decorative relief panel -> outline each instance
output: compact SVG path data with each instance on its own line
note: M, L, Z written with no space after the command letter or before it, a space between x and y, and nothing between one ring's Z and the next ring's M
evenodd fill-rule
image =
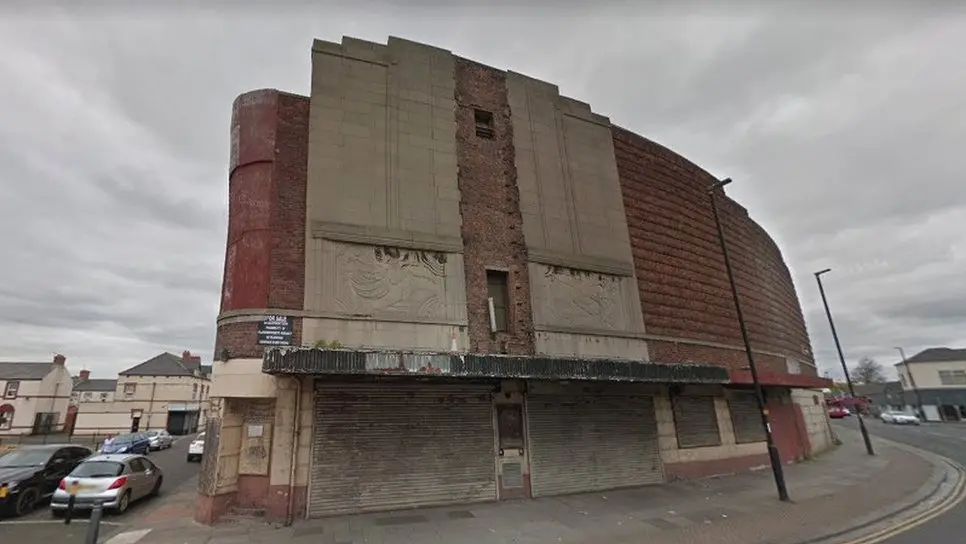
M533 292L534 305L538 310L540 324L579 329L627 331L627 323L621 277L554 266L531 264L531 288Z
M457 256L448 253L326 241L323 245L323 259L321 274L323 284L322 299L325 308L348 316L446 321L460 318L456 308L463 297L456 297L456 289L462 289L462 283L457 284L452 280L461 276L463 272L458 263L451 263Z

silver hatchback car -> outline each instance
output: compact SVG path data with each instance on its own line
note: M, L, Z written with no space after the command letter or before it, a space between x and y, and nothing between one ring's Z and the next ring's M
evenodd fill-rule
M157 495L163 482L163 474L161 468L142 455L124 454L103 454L87 458L62 480L51 498L50 506L52 515L58 517L66 512L70 495L75 495L74 508L78 510L89 510L97 503L101 503L104 508L118 514L126 511L131 503L147 497Z

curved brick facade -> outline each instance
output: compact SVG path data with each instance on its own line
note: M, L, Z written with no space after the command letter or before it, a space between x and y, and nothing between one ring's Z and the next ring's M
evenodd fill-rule
M222 315L242 314L266 309L299 311L303 308L305 264L305 203L308 138L308 98L272 90L257 90L240 95L233 104L231 128L231 147L229 177L229 221L220 311ZM219 324L214 355L219 358L222 349L227 349L231 357L258 357L262 351L255 343L255 323L242 321L245 317Z
M716 349L713 344L742 345L741 335L706 190L716 179L683 157L652 141L623 129L614 128L614 143L638 280L645 325L649 334L670 339L697 340L711 345L650 341L652 358L662 362L705 361L723 363L736 369L746 366L745 353L731 349ZM812 362L809 339L793 282L778 247L762 228L749 218L746 210L728 198L719 198L719 206L753 348L767 353L758 356L758 361L766 372L787 373L787 367L783 355L808 363ZM815 376L814 366L805 365L801 372Z
M463 352L533 356L559 379L536 380L514 367L518 360L481 365L500 386L499 405L523 407L533 384L571 395L569 367L586 367L575 381L595 380L601 391L608 391L618 366L648 371L632 361L706 364L714 380L654 378L646 388L654 403L653 451L659 452L663 479L708 476L766 463L764 441L746 439L749 419L734 419L731 404L751 380L706 188L716 181L709 173L663 146L613 125L587 104L560 95L557 86L460 58L442 50L393 37L386 46L347 38L340 44L317 41L313 46L312 99L264 89L240 95L233 104L229 180L229 219L222 295L215 350L214 378L222 403L209 419L209 443L199 487L196 519L209 522L233 508L283 520L306 513L318 440L314 386L320 374L336 380L363 372L393 379L430 372L468 378L446 365L412 366L424 353L393 357L410 351ZM831 444L823 407L809 389L827 383L816 375L800 304L790 275L776 244L739 204L722 195L719 202L753 348L768 393L775 438L783 461L800 459ZM301 366L298 373L266 371L256 333L265 314L292 316L295 347L326 340L388 353L349 353ZM718 424L717 440L707 437L706 425L675 419L677 397L713 397L702 415ZM498 499L533 496L530 484L506 484L503 458L480 466L497 467ZM539 467L529 465L529 443L507 462L525 483ZM442 267L425 267L409 257L430 251ZM247 435L247 425L269 422L272 433ZM406 258L385 258L388 248L406 248ZM689 433L702 435L700 447L681 441ZM366 425L351 431L362 448ZM428 455L416 452L422 467Z
M705 189L715 178L697 166L664 146L616 126L612 134L631 240L651 358L660 362L710 362L740 369L747 367L744 353L733 348L742 342ZM254 310L302 310L305 284L305 193L308 139L308 98L261 89L240 96L233 106L231 165L229 179L229 223L221 311L225 317ZM751 340L763 371L779 374L788 373L785 356L811 364L810 343L795 288L778 247L763 229L749 218L746 210L727 197L719 200ZM232 318L221 322L216 343L216 358L225 347L232 357L259 357L262 351L255 343L255 323ZM491 209L489 192L478 197L471 191L464 193L463 212ZM527 300L516 307L515 319L527 324L532 320ZM803 365L802 374L816 375L814 365ZM475 230L466 228L463 236L473 238ZM517 247L500 238L500 247ZM518 227L508 231L519 237Z

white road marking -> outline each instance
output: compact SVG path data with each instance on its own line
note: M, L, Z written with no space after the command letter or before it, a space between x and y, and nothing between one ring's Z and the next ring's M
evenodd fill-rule
M153 530L151 529L146 529L123 532L115 535L106 541L104 544L134 544L143 538Z

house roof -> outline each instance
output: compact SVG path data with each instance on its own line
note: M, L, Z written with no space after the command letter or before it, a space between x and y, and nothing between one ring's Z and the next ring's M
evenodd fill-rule
M898 366L905 363L924 363L947 362L966 362L966 349L955 349L944 347L929 348L907 359L903 362L897 363L893 366Z
M117 379L88 379L86 380L82 380L74 384L74 391L83 392L111 392L115 390L117 385Z
M0 380L21 380L25 381L40 380L50 373L53 363L23 362L0 362Z
M883 394L887 387L887 383L871 383L869 384L860 384L854 385L854 389L857 396L868 396L872 395Z
M180 356L165 352L137 365L119 373L120 376L195 376L194 372L200 368L198 363L185 362Z

